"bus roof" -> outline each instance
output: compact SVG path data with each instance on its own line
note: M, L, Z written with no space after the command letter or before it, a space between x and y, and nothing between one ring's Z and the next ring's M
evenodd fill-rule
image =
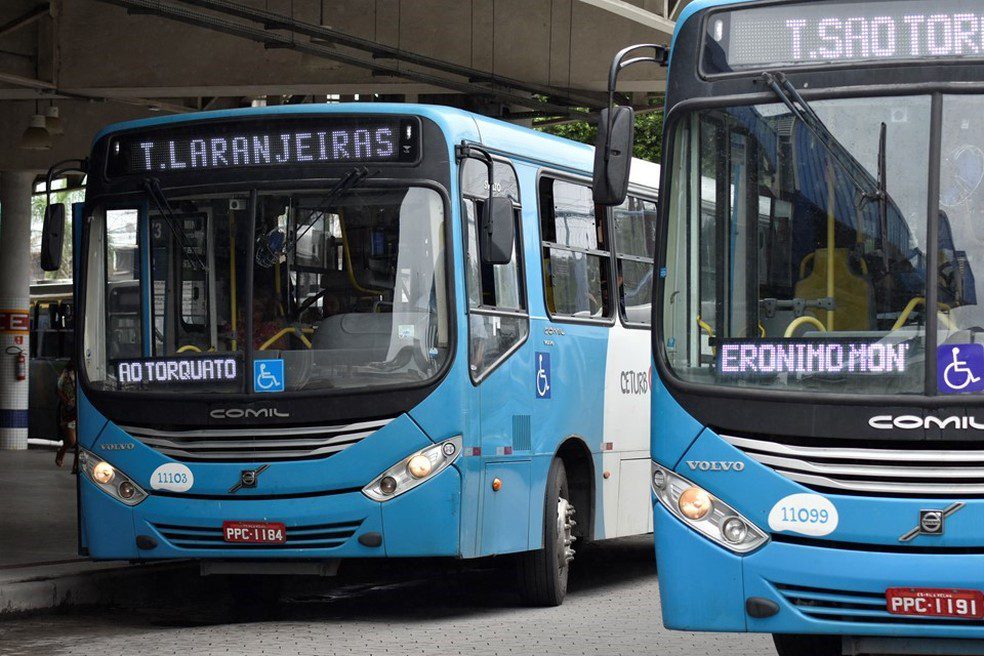
M589 174L593 167L594 148L574 141L452 107L424 104L394 103L325 103L210 111L157 117L111 124L97 133L93 142L116 132L203 120L303 114L396 114L420 116L434 121L446 135L450 144L470 141L517 159L538 163L554 168ZM656 188L658 184L659 166L642 160L634 159L630 181L640 186Z
M677 20L671 44L671 52L677 37L682 27L691 16L703 10L713 7L742 4L751 0L692 0L682 11Z

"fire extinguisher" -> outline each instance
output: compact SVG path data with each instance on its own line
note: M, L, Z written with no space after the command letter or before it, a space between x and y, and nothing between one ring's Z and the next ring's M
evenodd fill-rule
M27 378L27 359L26 355L22 349L15 346L12 346L7 348L7 353L15 356L14 376L16 381L25 381Z

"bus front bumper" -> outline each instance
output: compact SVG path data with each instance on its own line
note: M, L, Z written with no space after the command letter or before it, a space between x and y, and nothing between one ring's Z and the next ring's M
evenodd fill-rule
M459 539L461 480L456 467L449 467L422 485L388 501L376 502L357 491L317 496L255 500L227 497L217 499L153 495L131 508L110 497L83 476L80 481L80 506L85 509L81 521L89 556L95 559L150 560L176 558L297 558L310 559L459 556ZM223 539L222 522L277 522L286 526L286 543L274 546L230 543Z
M694 631L740 631L777 633L984 639L984 624L979 620L963 620L908 617L890 614L885 607L886 588L904 587L984 590L984 554L939 554L866 551L771 542L750 555L740 556L729 552L694 532L656 503L654 509L654 526L664 626L671 629ZM777 614L766 618L753 618L746 612L746 601L751 598L767 599L779 606Z

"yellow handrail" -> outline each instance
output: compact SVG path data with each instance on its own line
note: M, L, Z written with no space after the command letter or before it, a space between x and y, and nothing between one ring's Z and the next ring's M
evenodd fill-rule
M191 344L187 344L177 349L176 353L182 353L190 351L200 353L202 352L201 348Z
M908 303L893 326L891 330L897 330L904 326L908 321L912 313L918 306L927 304L925 297L914 297ZM943 319L947 326L951 330L959 330L959 327L945 314L939 313L939 317ZM938 306L948 312L952 309L948 304L940 302Z
M823 332L827 332L826 326L820 321L812 316L806 315L794 319L787 327L784 334L784 338L788 338L792 337L800 326L807 324L814 326Z
M352 263L351 256L343 212L338 211L340 230L343 242L344 256L348 271L348 277L352 285L357 291L374 296L381 296L386 293L383 291L362 287L357 280Z
M312 344L305 336L302 329L300 329L294 326L290 326L281 330L264 342L257 350L266 350L274 343L287 334L293 332L305 345L307 349L312 349Z
M696 319L699 327L707 333L710 337L714 337L714 332L712 327L708 324L702 320L699 314Z

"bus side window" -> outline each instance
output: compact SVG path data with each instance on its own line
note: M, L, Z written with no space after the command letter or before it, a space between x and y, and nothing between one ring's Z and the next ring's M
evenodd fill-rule
M462 168L462 205L466 231L466 283L469 305L469 358L471 377L476 383L489 373L527 338L529 330L520 243L521 228L518 179L512 167L504 162L496 161L494 175L495 195L513 199L516 224L512 258L508 264L492 265L482 261L479 249L477 222L488 196L487 165L479 160L465 159Z
M610 297L611 255L607 244L606 209L593 203L591 187L562 180L543 177L539 183L542 250L544 262L545 290L547 308L550 315L574 319L603 320L612 318L614 305Z
M629 196L623 204L613 210L614 239L617 267L617 287L620 311L623 321L629 324L649 326L651 321L651 303L653 283L653 273L656 239L656 203L651 200Z

